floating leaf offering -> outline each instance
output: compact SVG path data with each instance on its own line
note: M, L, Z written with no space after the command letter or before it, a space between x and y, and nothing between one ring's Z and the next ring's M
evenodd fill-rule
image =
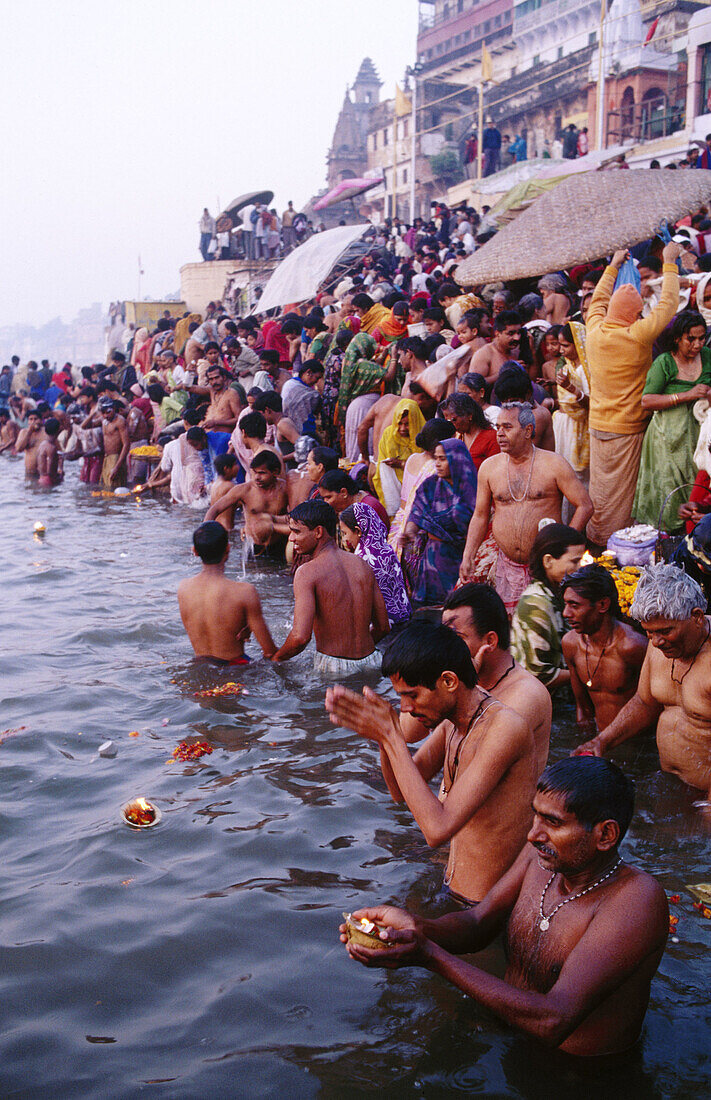
M669 934L672 935L677 931L677 927L680 919L676 916L670 915L669 920Z
M711 883L701 883L697 884L687 884L687 890L699 901L711 905Z
M707 919L711 919L711 907L707 905L700 901L692 903L695 909L700 912L701 916Z
M244 684L232 682L228 682L220 686L195 692L195 698L207 698L227 696L237 696L243 693L244 689Z
M131 826L138 828L148 828L158 823L162 816L160 810L142 796L131 800L122 807L121 813L124 821Z
M346 934L349 941L373 949L381 949L386 950L396 945L380 939L381 926L364 918L355 918L349 913L344 912L343 916L346 923Z
M204 755L213 753L213 749L207 742L201 741L190 743L184 740L176 746L168 763L175 761L191 761L199 759Z

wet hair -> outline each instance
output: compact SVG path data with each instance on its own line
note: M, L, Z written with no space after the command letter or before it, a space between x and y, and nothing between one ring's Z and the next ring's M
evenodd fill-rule
M273 349L262 349L259 353L259 361L262 363L266 363L273 367L279 364L279 354L277 350Z
M266 409L273 412L282 412L282 401L280 395L273 391L264 392L260 391L254 406L255 411L262 412Z
M548 554L558 561L571 546L585 545L585 534L561 523L548 523L539 531L534 541L529 560L529 568L532 576L545 585L549 584L543 564L543 558Z
M436 306L427 309L424 311L423 320L429 320L446 325L447 323L447 318L443 308Z
M208 442L206 430L199 426L191 426L186 433L186 441L193 443L197 443L202 446L206 446Z
M455 438L456 433L452 423L441 418L427 420L421 430L417 434L415 440L417 446L427 453L433 453L437 445L445 439Z
M499 646L502 650L508 650L510 642L510 625L505 605L495 589L486 584L470 582L452 591L447 597L443 605L443 611L465 607L469 608L474 628L480 636L492 631L496 633Z
M434 624L421 621L413 622L397 633L396 637L388 644L383 656L382 671L384 676L400 676L409 687L423 686L433 691L440 676L447 671L453 672L468 689L477 685L477 675L468 648L462 639L451 629L441 624Z
M506 327L521 324L521 319L519 313L515 310L506 309L500 312L494 319L494 332L502 332Z
M302 324L304 329L313 328L318 332L323 331L326 327L323 323L321 316L320 316L314 312L310 312L307 316L303 318Z
M609 612L613 618L620 619L622 615L617 588L611 574L604 568L596 564L589 564L578 569L566 577L561 587L563 592L569 587L582 598L592 604L603 599L608 599L610 603Z
M312 448L313 460L316 465L322 465L324 469L324 474L329 471L337 470L339 465L339 457L337 452L333 449L329 447L320 445Z
M463 393L455 393L444 399L440 405L440 409L452 412L456 415L470 416L474 426L479 429L484 430L489 429L491 426L481 406L468 395Z
M353 496L359 491L356 482L344 471L337 468L326 471L319 484L319 488L325 489L330 492L339 492L345 489L349 496Z
M250 438L262 440L266 439L267 428L267 424L265 419L261 413L253 411L245 415L239 420L238 425L242 433Z
M459 382L460 387L465 386L469 389L476 392L487 391L488 389L486 381L481 374L474 372L469 372L462 377Z
M352 297L352 304L354 308L368 311L374 304L373 299L364 293L358 293Z
M343 328L338 331L335 336L334 341L335 346L340 350L345 350L348 346L353 338L354 334L349 328Z
M589 833L596 824L612 819L618 824L621 840L626 833L634 813L634 784L617 765L608 760L601 758L579 756L565 758L547 767L538 780L537 791L541 793L555 794L561 797L566 812L572 814Z
M281 463L277 455L273 451L265 450L256 454L251 463L251 469L255 469L264 468L277 475L281 472Z
M526 402L532 393L532 384L529 375L518 366L509 366L504 364L493 387L493 393L502 405L508 402Z
M418 360L424 361L427 357L427 347L425 342L421 337L414 336L403 339L399 343L400 350L412 353Z
M335 538L337 529L338 517L334 509L322 499L315 499L302 502L289 512L289 517L298 523L302 524L312 531L318 526L323 527L331 538Z
M292 317L282 322L281 329L282 334L286 336L291 336L300 335L302 330L301 323L296 319Z
M60 422L54 417L49 417L44 423L44 429L46 434L51 438L56 438L60 431Z
M199 425L203 417L202 412L193 407L185 407L181 413L181 419L190 427Z
M669 564L656 564L645 569L640 578L630 610L630 615L641 623L656 619L664 619L674 621L688 620L696 609L706 610L707 603L706 598L699 584L677 566Z
M218 454L213 460L214 467L218 475L222 475L229 469L237 465L237 459L234 454L225 453L221 454Z
M228 546L228 532L224 526L214 521L204 523L197 528L193 534L193 545L196 553L204 564L220 564Z

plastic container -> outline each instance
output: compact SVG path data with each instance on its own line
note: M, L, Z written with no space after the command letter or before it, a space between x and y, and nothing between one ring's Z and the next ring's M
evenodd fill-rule
M647 528L654 533L644 537L630 538L628 533L637 531L635 527L631 527L613 533L608 540L607 550L614 553L620 566L635 565L641 567L645 566L653 560L658 534L655 529Z

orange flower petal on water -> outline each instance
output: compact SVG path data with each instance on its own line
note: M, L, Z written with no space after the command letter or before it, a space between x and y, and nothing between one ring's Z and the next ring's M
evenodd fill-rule
M139 737L140 735L139 731L135 730L131 731L130 731L128 736L131 737Z

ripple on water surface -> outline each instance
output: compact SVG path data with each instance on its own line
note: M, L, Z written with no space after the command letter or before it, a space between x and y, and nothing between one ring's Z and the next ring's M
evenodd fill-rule
M708 836L678 783L658 775L651 747L628 744L619 757L638 779L639 810L625 852L660 877L668 892L681 892L679 944L671 945L655 982L642 1043L615 1067L578 1065L517 1036L441 982L420 970L376 975L349 962L336 936L341 911L369 900L395 900L425 912L441 881L441 854L429 852L408 811L389 802L373 747L328 724L323 707L324 684L313 676L309 651L281 669L263 662L227 672L191 662L174 600L178 581L195 568L189 537L200 516L154 501L116 503L87 494L71 468L67 484L48 494L24 485L20 461L0 459L1 549L4 568L2 728L17 731L0 737L0 896L3 902L0 947L0 1090L1 1094L127 1097L140 1094L179 1097L365 1095L379 1089L400 1096L471 1094L506 1097L568 1096L695 1097L707 1096L711 924L694 912L683 884L708 878ZM276 636L282 641L292 611L289 579L261 567L251 573ZM160 825L143 833L130 830L118 820L121 803L137 793L151 797L164 813ZM173 747L184 737L208 740L215 750L196 763L168 763ZM201 688L239 678L249 695L196 699ZM575 741L570 708L561 715L554 753L564 755ZM98 746L109 737L118 745L115 759L98 757ZM37 518L46 524L44 538L31 536ZM235 549L231 575L242 569Z

